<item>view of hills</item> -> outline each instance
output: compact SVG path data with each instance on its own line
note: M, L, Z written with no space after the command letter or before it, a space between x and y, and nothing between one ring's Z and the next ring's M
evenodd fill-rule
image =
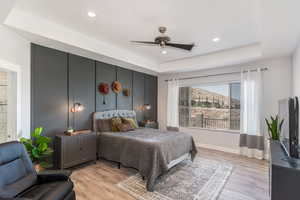
M200 88L194 88L186 87L180 89L180 120L182 125L199 127L204 126L209 128L222 129L239 129L240 109L240 100L232 98L230 102L230 97L222 94L210 91ZM191 102L187 102L189 98L188 95L190 95Z
M206 103L204 102L219 104L223 108L229 108L230 101L230 97L217 93L209 91L199 88L192 88L191 93L191 98L196 104L197 106L197 103ZM234 108L239 107L240 103L240 101L241 100L232 98L231 101L231 107Z

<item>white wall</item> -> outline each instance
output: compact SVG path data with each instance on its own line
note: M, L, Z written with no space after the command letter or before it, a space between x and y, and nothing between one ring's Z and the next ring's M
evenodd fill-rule
M6 69L15 71L19 71L19 77L20 83L18 83L19 89L19 93L18 110L18 134L22 133L22 136L28 137L30 134L30 42L21 37L14 32L8 28L0 24L0 67Z
M167 84L164 80L173 77L187 77L211 74L240 71L244 68L261 67L268 67L268 71L264 72L263 78L264 80L264 85L263 108L264 108L263 115L266 116L277 114L278 110L278 100L292 96L292 61L291 57L279 57L281 58L276 58L253 62L235 66L192 72L172 74L166 74L159 76L158 102L158 118L160 125L162 128L166 126ZM183 130L193 135L197 145L236 153L239 152L238 143L239 145L239 134L225 131L217 131L194 129L183 129Z
M298 46L295 51L293 55L293 95L296 96L300 96L300 44L299 42Z

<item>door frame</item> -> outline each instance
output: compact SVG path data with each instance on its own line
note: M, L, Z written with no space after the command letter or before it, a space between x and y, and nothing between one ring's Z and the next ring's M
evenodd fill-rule
M13 136L12 134L10 140L16 140L21 137L22 137L22 131L21 127L22 119L22 109L21 105L22 99L21 91L22 85L22 79L21 77L22 73L21 66L11 63L7 61L3 60L0 59L0 68L8 71L9 72L15 72L16 74L17 83L16 88L17 86L16 103L17 101L16 107L17 105L16 111L17 115L16 116L16 131L17 131Z

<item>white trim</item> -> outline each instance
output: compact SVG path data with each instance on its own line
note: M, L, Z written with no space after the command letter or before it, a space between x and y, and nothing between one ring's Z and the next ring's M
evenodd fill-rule
M0 65L2 69L5 69L10 71L19 72L21 71L21 67L18 65L16 65L12 63L8 62L4 60L1 60L0 58Z
M236 130L224 129L211 129L207 128L195 127L179 127L181 131L182 130L187 130L189 129L194 130L198 130L203 131L203 130L211 132L219 132L223 133L236 134L240 135L241 134L240 130Z
M241 81L240 74L236 73L237 74L228 74L217 76L209 76L200 78L188 79L183 80L179 80L179 87L191 87L208 86L214 86L222 84L228 84L228 85L232 83L241 83ZM183 78L185 77L180 77Z
M202 148L200 147L204 148L216 150L235 154L240 154L239 150L238 149L234 149L226 147L217 146L217 145L206 144L202 144L196 143L196 146Z
M241 83L241 81L239 77L234 78L230 78L227 80L222 80L214 81L216 80L211 81L203 82L203 79L208 79L212 77L212 78L216 79L216 77L220 77L223 78L227 76L235 76L234 74L232 75L228 75L212 76L200 78L197 78L186 80L179 80L179 87L193 87L210 86L217 86L222 84L224 85L226 84ZM196 83L192 82L194 79L195 81L199 80L199 83ZM192 83L186 83L190 81L188 80L191 80Z

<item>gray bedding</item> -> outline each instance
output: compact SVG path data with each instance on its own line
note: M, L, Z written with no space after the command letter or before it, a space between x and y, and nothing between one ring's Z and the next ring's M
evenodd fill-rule
M147 182L147 191L153 191L156 178L160 175L168 171L168 165L171 161L176 159L185 154L190 153L193 160L197 152L193 139L190 135L180 132L160 131L155 129L139 128L134 131L126 132L105 132L100 134L99 139L99 153L100 157L113 161L119 162L128 167L132 167L138 169L140 174L146 178Z

